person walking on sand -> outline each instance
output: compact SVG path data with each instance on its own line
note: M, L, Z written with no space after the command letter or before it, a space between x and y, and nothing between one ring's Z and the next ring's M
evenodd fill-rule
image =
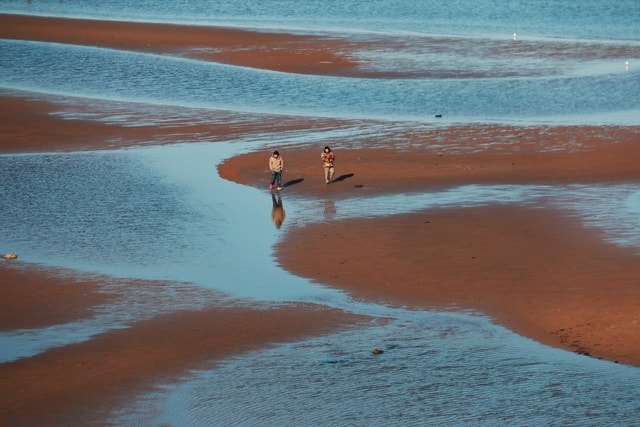
M271 181L269 187L271 191L276 183L277 186L277 190L282 190L281 178L284 165L283 160L278 151L274 151L269 159L269 168L271 172Z
M321 158L323 165L324 169L325 183L328 184L333 182L334 172L335 172L334 167L335 155L332 151L329 146L325 146L323 151L321 154Z

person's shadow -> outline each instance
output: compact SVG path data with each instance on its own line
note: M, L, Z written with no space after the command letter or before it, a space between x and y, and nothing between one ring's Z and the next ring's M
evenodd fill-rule
M285 217L285 213L282 202L282 198L280 193L271 193L273 205L271 215L272 220L275 226L279 229L284 221Z
M350 178L354 176L353 172L348 174L344 174L340 176L332 181L334 183L343 181Z
M304 178L298 178L285 182L287 183L284 183L283 187L289 187L300 183L304 181Z

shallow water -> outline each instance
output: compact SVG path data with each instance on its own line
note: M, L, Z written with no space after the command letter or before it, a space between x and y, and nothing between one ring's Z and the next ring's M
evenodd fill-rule
M3 240L10 243L13 251L28 255L28 261L123 277L193 282L237 297L271 301L300 300L315 297L315 286L303 286L273 265L269 250L287 226L326 220L326 203L331 203L330 220L387 215L446 207L465 207L495 204L512 204L571 208L584 222L603 229L608 240L640 248L640 219L637 215L640 190L635 184L548 186L491 185L467 185L431 192L377 196L364 194L353 198L318 201L281 194L287 217L283 229L277 231L271 222L272 198L268 192L242 186L219 179L214 166L237 149L223 143L211 144L200 143L102 152L1 156L0 164L5 177L0 184L0 202L3 207L3 218L12 226L2 231ZM274 282L267 289L261 285L264 281Z
M179 420L185 425L390 425L540 425L551 426L632 425L640 414L640 370L573 355L556 349L546 348L518 337L481 319L454 315L409 313L390 325L373 327L285 345L227 362L210 371L195 373L195 379L147 395L134 405L125 409L113 420L116 424L161 425ZM373 348L382 348L383 354L372 355Z
M640 118L640 7L632 0L621 1L604 7L601 2L589 1L580 9L547 1L511 2L508 6L474 3L470 8L466 1L413 3L380 0L375 2L349 2L347 14L343 1L319 6L314 2L295 2L295 8L283 1L248 2L245 8L232 2L189 2L189 9L181 2L153 2L153 8L144 8L141 3L72 1L63 3L3 1L0 11L64 16L138 20L161 21L276 28L304 27L308 31L368 42L354 54L367 62L366 69L382 73L383 79L347 78L279 73L173 57L49 43L0 40L0 83L1 87L85 97L215 109L325 117L377 119L445 124L467 122L637 124ZM532 25L536 30L512 34ZM198 9L207 9L208 13L196 14Z
M362 79L288 74L157 55L126 52L88 47L77 47L48 43L0 40L3 58L0 64L0 84L6 88L122 101L260 113L324 117L422 122L439 124L493 122L524 124L541 123L566 124L637 124L640 116L640 67L625 72L622 58L609 58L604 66L601 59L586 60L545 57L545 62L553 67L575 70L539 77L540 67L535 63L522 63L515 77L455 78L482 67L494 68L486 57L467 54L466 62L444 77L413 79ZM640 43L634 50L640 65ZM508 57L501 60L514 66ZM435 115L442 115L442 120L435 120Z
M401 129L429 128L457 123L640 125L640 7L635 0L568 2L531 1L489 2L304 1L218 2L199 1L107 2L68 0L64 2L4 0L0 12L225 25L249 28L292 29L347 36L371 42L369 49L356 53L372 62L370 70L387 74L382 80L286 74L163 56L57 44L0 40L0 90L32 91L33 97L64 96L65 116L136 126L144 124L167 128L166 140L185 144L100 152L0 155L0 215L9 227L0 228L0 250L19 253L22 261L123 278L175 281L179 291L166 284L155 290L164 301L183 294L172 309L197 304L188 289L209 289L231 298L263 302L304 301L396 320L392 323L279 346L240 357L140 399L114 416L113 424L175 425L330 424L479 425L631 425L640 417L640 371L542 346L477 317L421 312L357 303L343 293L287 274L275 264L270 250L289 226L370 215L379 216L441 208L515 203L544 208L558 208L601 230L606 241L640 249L640 188L637 183L547 186L467 185L432 192L318 201L282 194L287 218L281 230L275 229L270 218L272 203L269 193L220 180L215 166L230 156L251 150L313 142L320 146L339 139L363 143L366 135L389 136ZM86 321L0 334L0 363L37 354L49 348L89 339L92 335L169 308L142 293ZM250 127L253 113L291 115L308 119L345 118L340 128L321 126L311 130L238 132L223 142L203 134L170 135L172 122L221 123ZM432 141L444 152L460 149L443 141ZM384 354L373 357L371 348L384 348ZM272 116L274 122L292 119L286 116Z
M444 2L423 1L409 2L398 0L307 1L283 0L246 1L224 0L213 2L207 0L167 1L146 0L134 2L115 0L107 3L97 0L68 0L57 2L42 0L3 0L0 10L7 12L125 20L173 22L264 27L268 29L276 28L345 31L408 32L438 34L505 34L511 37L512 33L545 37L640 40L640 30L636 24L640 19L640 8L635 0L620 0L610 3L592 0L586 0L578 3L549 0L512 0L508 2L456 0Z

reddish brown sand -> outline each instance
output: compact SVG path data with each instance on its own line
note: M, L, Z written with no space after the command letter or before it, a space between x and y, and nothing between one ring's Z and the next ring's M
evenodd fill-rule
M280 264L294 273L348 290L362 298L421 307L472 309L489 315L516 332L548 344L610 360L640 366L640 337L637 332L640 321L640 256L635 249L619 248L603 241L600 231L587 229L577 219L543 206L534 209L496 206L417 213L380 218L323 223L290 230L276 251ZM393 192L420 191L425 193L443 186L477 183L545 183L638 182L640 174L636 159L640 158L640 141L637 128L551 128L537 138L539 148L519 146L517 151L496 147L475 154L443 155L415 147L408 151L394 151L388 148L337 151L337 176L344 175L345 179L331 185L324 185L318 153L306 148L283 151L286 179L305 183L286 188L286 193L303 193L323 200ZM222 176L248 185L265 186L264 162L269 153L249 153L228 160L218 167ZM544 151L548 144L570 136L581 143L571 152ZM502 134L522 138L538 129L502 129ZM449 138L465 141L466 129L448 129Z
M479 311L521 334L544 343L640 367L640 339L638 335L640 259L636 252L605 243L597 231L586 229L577 219L543 206L539 209L496 206L429 212L326 223L299 228L285 222L286 237L275 250L280 263L291 272L344 289L358 298L425 308ZM165 314L131 324L129 329L106 332L87 342L51 350L36 356L0 365L0 425L67 425L69 420L100 421L100 410L109 410L139 391L219 359L264 346L337 330L366 319L311 305L266 309L219 307L214 297L208 309ZM303 146L284 150L285 181L299 182L284 191L324 200L350 196L430 190L466 183L560 183L639 182L640 128L594 127L520 128L480 126L415 131L358 141L369 149L353 148L351 141L337 140L337 173L343 180L328 186L323 183L318 147ZM349 42L324 38L217 29L34 18L0 15L0 37L97 45L195 57L283 71L334 74L356 74L357 66L348 54L353 47ZM171 131L151 126L131 128L112 123L73 119L51 114L78 108L33 95L6 93L0 95L0 153L108 148L180 141L166 135L203 135L213 141L248 133L339 126L337 122L282 118L275 124L267 117L256 117L235 127L213 117L214 125L177 123ZM114 291L101 281L30 268L24 257L0 266L0 330L46 326L92 316L96 310L127 298L126 286ZM248 185L265 187L268 152L241 155L218 166L221 176ZM435 140L445 143L446 151L427 148ZM387 141L404 141L404 146Z
M484 207L480 208L434 211L372 219L334 222L294 229L277 249L278 258L283 266L294 273L348 290L358 298L407 306L460 310L469 309L489 315L509 329L547 344L602 358L639 365L640 290L637 285L640 277L640 258L637 253L603 243L598 235L553 211L512 207Z
M331 332L362 322L364 318L313 305L294 305L268 309L257 307L236 308L216 306L213 299L210 308L194 311L169 312L151 319L134 322L126 329L118 329L100 334L85 342L49 350L36 356L0 364L0 425L81 425L103 419L106 411L116 408L129 397L163 381L175 381L192 369L206 368L212 361L267 346ZM127 298L127 292L145 283L132 283L123 288L121 295L99 293L102 283L78 281L73 277L47 274L39 270L16 271L9 266L0 266L0 291L3 297L0 329L40 327L92 316L92 310L117 298Z
M423 191L432 187L479 183L488 184L504 183L513 184L542 183L548 184L557 183L636 182L640 176L637 160L640 156L640 127L628 128L607 128L570 126L545 129L475 126L466 126L424 131L410 137L424 141L424 145L417 142L408 149L382 141L367 141L367 149L348 149L339 151L335 177L342 177L341 185L330 187L324 185L320 156L321 147L304 147L286 150L281 153L285 162L284 182L305 179L307 184L288 188L287 192L303 192L318 197L351 196L361 194L399 193L409 191ZM219 172L228 179L248 185L264 187L269 152L241 154L219 165ZM444 154L449 148L441 150L429 148L428 142L437 138L457 142L458 154ZM567 140L580 140L580 146L571 147L566 151L553 152L549 148ZM492 142L505 142L488 148L477 148ZM524 141L509 144L508 141ZM344 145L348 141L337 141Z
M0 290L2 297L0 301L0 331L7 331L15 329L24 329L37 328L64 323L93 315L92 307L102 304L107 304L115 298L108 293L99 292L99 288L95 282L81 280L77 281L71 281L67 277L34 268L27 270L16 270L6 267L17 264L16 260L0 264Z
M157 53L165 53L251 67L290 72L336 75L349 74L356 63L347 56L352 44L343 40L313 36L299 36L281 33L248 31L225 28L138 23L38 17L0 14L0 38L27 40L36 40L133 50Z
M323 223L290 230L276 251L280 264L293 273L348 290L360 298L405 305L443 309L474 310L488 315L516 332L544 343L600 358L640 366L640 337L637 332L640 321L640 256L636 249L620 248L603 241L600 231L585 228L578 219L541 205L536 207L488 207L434 211L379 218ZM537 133L538 148L519 145L517 150L497 146L475 154L443 155L415 147L406 152L387 148L337 151L337 176L345 176L345 180L329 185L324 185L318 151L305 148L283 151L286 180L303 181L286 189L286 194L299 193L318 198L320 203L328 199L395 192L420 191L425 193L443 186L476 183L545 183L639 182L640 141L637 128L568 128L546 129L543 137L539 129L505 129L489 135L498 141L506 134L511 138L526 140L531 133ZM266 153L249 153L228 160L218 167L222 176L249 185L264 186ZM569 152L544 151L548 143L569 138L581 143ZM464 142L467 129L447 129L447 137Z

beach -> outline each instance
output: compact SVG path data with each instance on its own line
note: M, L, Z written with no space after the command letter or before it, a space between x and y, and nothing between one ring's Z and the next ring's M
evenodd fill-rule
M599 359L640 367L640 287L640 258L637 250L605 241L599 230L587 228L580 219L553 205L532 207L514 204L435 209L373 218L366 217L291 226L274 248L276 263L293 274L346 292L355 299L421 310L479 313L518 334L544 344ZM282 343L358 327L372 319L316 304L253 305L224 303L218 294L201 291L204 308L168 311L95 336L85 342L51 349L35 356L0 364L0 425L60 425L98 422L121 402L161 383L188 376L189 370L206 368L218 360ZM280 151L285 159L285 193L321 202L329 195L335 200L374 194L424 193L465 184L562 184L639 183L640 126L515 126L478 124L398 132L395 139L370 137L366 145L350 146L348 141L336 140L337 183L324 185L319 157L321 147L303 142ZM339 76L368 75L350 54L355 42L319 37L216 28L0 15L0 38L70 43L189 57L269 70ZM174 123L170 136L157 126L133 127L56 114L70 107L43 97L5 92L0 97L0 153L62 152L121 148L180 142L187 133L214 140L249 131L254 122L239 130L238 126ZM0 330L40 328L91 316L125 298L132 289L153 286L145 281L133 281L114 290L108 277L95 277L33 265L19 260L0 262ZM268 152L257 150L231 157L216 167L222 178L247 186L265 189ZM258 122L265 129L303 129L315 122L302 118L277 124ZM427 144L435 139L454 142L454 149L442 150Z
M175 381L187 375L189 370L206 368L216 360L316 334L324 334L362 322L367 319L312 305L294 305L267 309L259 306L234 308L220 304L214 297L202 295L210 300L209 307L201 310L170 312L170 301L158 301L168 312L146 320L135 322L127 328L99 334L86 342L49 350L39 355L0 365L2 390L0 398L3 404L0 419L5 425L85 425L103 422L108 413L139 393L149 390L161 382ZM150 286L144 283L128 283L125 293L104 295L105 280L84 279L34 268L23 270L2 266L0 286L3 295L1 329L42 327L91 316L96 307L110 304L118 298L124 298L137 287Z
M294 273L349 290L361 298L425 308L447 309L453 307L486 313L516 332L547 344L605 359L638 366L639 344L635 336L639 313L635 303L640 295L636 285L639 272L637 251L632 248L621 248L603 241L601 232L586 227L556 208L494 206L439 211L312 225L291 231L276 249L280 264ZM300 190L321 200L328 194L405 191L429 191L444 185L484 182L499 183L543 183L635 180L639 177L632 160L638 156L637 129L628 130L628 143L609 145L610 137L622 141L623 130L604 131L600 137L588 135L593 129L570 129L574 138L581 130L586 135L584 149L573 153L545 152L447 155L443 156L418 150L356 150L339 153L341 169L350 178L328 186L323 184L322 171L308 149L286 153L287 162L293 164L290 179L313 176L317 184L311 189ZM264 153L252 153L229 160L219 167L221 175L245 184L259 186L264 178L255 173L264 161ZM379 170L395 172L380 175Z

